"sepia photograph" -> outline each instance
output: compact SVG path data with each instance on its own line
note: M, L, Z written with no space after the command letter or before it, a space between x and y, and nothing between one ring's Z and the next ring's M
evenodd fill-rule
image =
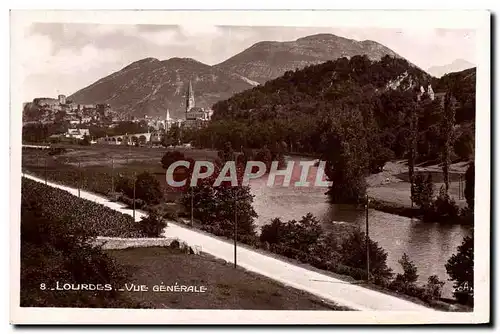
M11 324L37 323L250 324L483 323L490 321L490 132L490 15L487 11L397 12L372 11L238 12L208 11L11 11L11 259Z

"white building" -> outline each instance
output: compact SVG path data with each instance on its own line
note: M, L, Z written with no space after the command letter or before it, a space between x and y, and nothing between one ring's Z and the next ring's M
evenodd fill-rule
M90 132L89 129L68 129L67 133L65 135L66 138L68 138L83 139L84 137L85 136L90 136Z

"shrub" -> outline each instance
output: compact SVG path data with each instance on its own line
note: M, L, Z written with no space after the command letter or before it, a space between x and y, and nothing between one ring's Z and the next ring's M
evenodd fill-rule
M150 212L148 216L143 218L138 222L139 228L142 233L144 237L160 237L164 229L167 225L165 221L161 218L154 212Z
M428 281L426 285L424 287L426 290L426 295L427 293L429 299L432 300L437 300L441 298L442 292L442 287L444 286L444 282L439 280L439 279L437 275L433 275L428 277Z
M170 244L169 247L173 249L179 249L180 247L180 242L176 239L177 240L173 240Z

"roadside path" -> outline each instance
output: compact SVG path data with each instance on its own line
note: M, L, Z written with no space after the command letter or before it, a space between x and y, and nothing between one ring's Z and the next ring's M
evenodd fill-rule
M404 311L427 312L438 312L438 311L412 302L350 283L310 270L291 264L243 247L238 247L237 256L237 262L238 266L265 276L295 288L309 292L319 297L353 309L364 311ZM168 226L164 231L163 236L169 238L177 238L192 246L199 246L203 252L232 263L234 259L234 244L212 237L201 232L184 227L178 223L169 221ZM125 208L123 203L112 202L106 198L86 191L80 190L80 196L85 199L102 204L114 210L131 215L133 210ZM77 189L47 181L47 185L67 191L76 196L79 194ZM40 182L45 183L43 179L23 173L24 177ZM136 209L136 221L140 220L146 213Z

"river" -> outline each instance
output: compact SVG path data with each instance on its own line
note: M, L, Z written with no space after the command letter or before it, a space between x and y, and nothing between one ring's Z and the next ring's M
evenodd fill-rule
M418 268L419 279L418 283L425 284L429 275L437 275L441 280L446 282L443 288L443 297L452 297L453 288L452 283L447 281L449 277L444 266L450 256L456 252L456 248L460 245L464 236L471 235L471 231L469 227L458 225L427 222L370 209L368 214L370 238L378 243L388 254L387 264L397 273L402 271L398 261L405 252ZM301 168L296 161L306 159L293 157L286 160L292 160L296 162L291 182L289 187L281 186L283 177L277 177L274 187L267 186L268 177L256 179L251 181L252 194L255 195L253 205L258 215L256 223L259 227L269 222L272 218L279 217L286 220L298 219L310 212L318 218L326 231L334 224L341 222L351 224L365 232L365 213L364 209L351 206L330 204L326 195L326 187L312 187L315 177L316 168L312 167L308 179L311 183L311 187L296 187L292 186L300 177Z

